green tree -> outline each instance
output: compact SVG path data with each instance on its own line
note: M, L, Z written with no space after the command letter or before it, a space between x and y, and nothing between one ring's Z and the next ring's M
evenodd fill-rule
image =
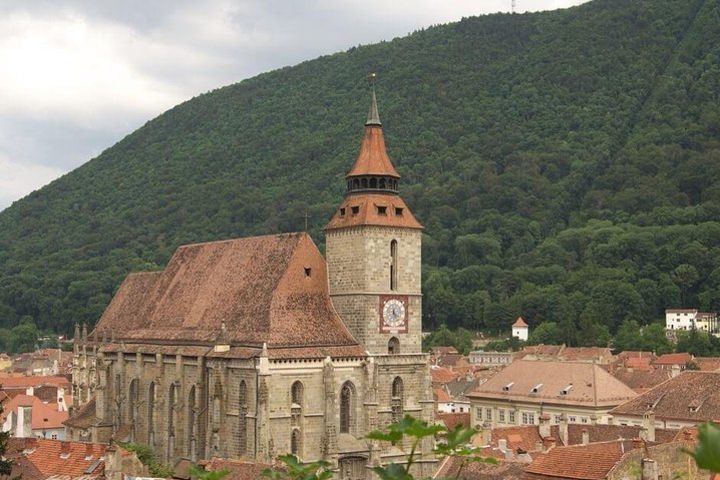
M528 344L534 345L541 344L561 344L563 340L563 334L558 324L554 322L544 322L537 326L531 333L528 339Z

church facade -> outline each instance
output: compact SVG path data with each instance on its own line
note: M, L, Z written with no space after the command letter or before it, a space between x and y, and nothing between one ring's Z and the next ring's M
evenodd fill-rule
M163 271L129 274L92 332L76 332L72 383L77 407L66 424L72 439L102 441L126 439L150 445L158 457L171 464L183 458L194 460L216 456L270 463L280 454L295 453L302 461L329 460L341 479L370 479L369 467L405 460L403 448L365 439L368 432L383 428L407 414L433 422L433 404L427 358L421 351L421 226L397 192L400 177L387 154L374 91L358 158L346 178L347 194L326 227L326 254L325 259L306 233L283 234L180 246ZM425 476L433 471L432 439L423 443L417 472Z

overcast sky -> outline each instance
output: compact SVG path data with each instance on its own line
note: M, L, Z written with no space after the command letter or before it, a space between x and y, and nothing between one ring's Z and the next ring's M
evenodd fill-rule
M120 2L100 0L34 0L0 3L0 209L89 160L150 119L178 103L200 93L267 71L358 45L393 39L422 27L459 20L463 17L509 10L511 0L171 0L127 0ZM519 12L561 8L579 4L585 0L517 0Z

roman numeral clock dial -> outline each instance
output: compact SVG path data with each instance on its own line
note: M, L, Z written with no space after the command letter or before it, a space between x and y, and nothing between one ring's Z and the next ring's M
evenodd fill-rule
M407 296L382 296L380 299L380 331L383 333L407 333L408 314L407 301Z

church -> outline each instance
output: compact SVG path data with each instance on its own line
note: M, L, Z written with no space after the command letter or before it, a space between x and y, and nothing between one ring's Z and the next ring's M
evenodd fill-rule
M370 467L405 460L404 448L365 439L370 430L382 429L406 414L433 422L433 403L427 357L421 350L421 237L423 228L398 193L400 176L387 153L374 90L359 153L346 178L347 193L327 225L325 259L307 233L289 233L179 246L163 271L128 274L92 332L75 330L73 390L77 407L66 424L71 438L98 442L130 440L151 446L159 460L172 464L182 459L196 460L215 456L270 463L279 455L293 453L303 461L328 460L340 479L371 479ZM417 474L428 475L435 469L431 438L422 443Z

